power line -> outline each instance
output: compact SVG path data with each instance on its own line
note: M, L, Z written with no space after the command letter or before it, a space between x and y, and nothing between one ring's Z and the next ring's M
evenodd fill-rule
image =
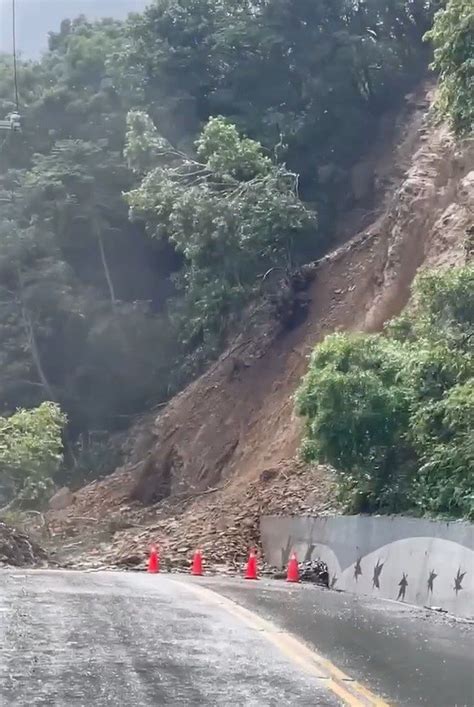
M19 98L18 89L17 66L17 60L16 37L16 0L12 0L12 37L13 59L14 86L15 92L15 99L16 109L19 113Z

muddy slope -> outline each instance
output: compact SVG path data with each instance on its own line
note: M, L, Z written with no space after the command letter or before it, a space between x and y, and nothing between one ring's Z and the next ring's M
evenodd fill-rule
M462 150L456 146L445 127L432 124L428 108L431 99L428 95L419 100L405 127L403 138L391 157L391 174L383 167L388 155L383 156L380 171L388 186L379 206L380 214L369 227L343 246L307 270L309 284L305 296L309 303L306 320L288 332L270 325L252 336L242 335L209 371L173 400L152 425L151 449L132 489L132 497L144 503L155 502L166 496L184 491L201 491L234 478L236 484L245 484L296 454L300 435L300 422L294 417L292 396L306 368L307 357L315 343L334 330L379 330L387 319L401 312L409 299L410 286L418 269L425 265L450 265L464 261L463 239L471 218L473 150L465 146ZM393 186L395 175L399 175L398 185Z
M326 334L339 330L378 331L387 319L401 312L409 299L411 283L419 268L456 265L466 261L466 232L472 225L474 206L474 145L456 145L445 126L434 124L430 115L432 89L428 88L411 99L411 108L403 123L396 148L375 146L371 160L379 187L374 212L344 216L340 230L344 239L354 223L351 239L319 262L305 268L307 289L299 295L307 302L306 316L298 325L284 328L264 317L252 320L225 354L202 376L172 400L162 413L147 416L131 433L130 464L103 481L93 483L76 494L74 505L63 515L96 519L97 524L116 510L123 523L131 500L149 506L169 497L180 538L184 538L198 516L201 529L221 518L208 537L228 526L251 487L252 498L267 494L270 487L300 510L311 484L316 485L317 499L304 506L317 510L333 502L332 485L322 471L311 477L304 472L292 475L288 470L297 468L293 460L299 446L301 423L293 413L293 395L306 368L309 352ZM143 528L159 518L162 504L144 511L143 521L134 517L130 522ZM251 515L267 510L257 504ZM362 231L356 226L371 221Z
M305 287L297 296L305 303L304 316L284 328L260 311L250 321L230 347L208 371L169 403L165 410L145 416L131 432L128 446L129 464L102 481L97 481L78 491L70 508L46 514L50 537L61 550L60 562L80 566L140 566L150 542L158 542L170 567L188 566L191 550L201 547L208 563L235 567L244 559L247 548L259 543L259 520L262 514L338 512L331 471L323 467L310 468L294 460L301 436L301 422L293 413L293 395L307 366L307 357L316 343L336 330L378 331L389 318L400 313L409 300L412 281L420 267L448 267L464 263L468 253L466 234L473 231L474 195L474 143L456 145L445 126L435 124L430 116L431 93L429 88L410 98L410 109L401 124L397 147L377 145L365 161L376 174L377 196L370 213L358 210L341 218L341 239L346 243L320 261L305 268Z

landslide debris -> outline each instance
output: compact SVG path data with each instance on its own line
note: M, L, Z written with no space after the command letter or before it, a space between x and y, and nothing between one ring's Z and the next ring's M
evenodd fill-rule
M44 549L31 540L28 535L11 527L0 520L0 567L4 566L27 567L45 566L47 563L47 555Z
M136 503L121 503L118 495L113 510L102 485L96 497L91 486L77 493L75 505L67 510L48 514L49 530L53 543L62 547L55 559L62 565L77 568L144 568L147 553L151 544L157 544L160 550L162 566L171 570L188 568L194 551L198 548L202 550L207 569L212 567L221 571L237 571L246 559L249 548L260 546L260 516L265 515L311 514L317 512L334 513L338 507L331 473L325 467L311 467L288 459L277 467L264 470L258 479L241 488L229 485L224 488L211 489L197 497L190 495L172 497L146 509ZM80 540L88 538L86 549ZM103 517L107 507L107 519Z
M327 469L306 467L295 461L301 435L301 422L294 414L293 395L307 367L307 358L315 344L333 331L379 331L388 318L398 315L409 301L411 284L418 270L424 267L448 267L466 262L466 235L472 227L474 154L472 145L458 145L445 126L431 121L431 86L411 101L413 109L403 125L397 149L383 150L374 163L375 181L381 185L375 212L364 214L362 230L358 219L345 218L344 243L317 263L304 267L306 286L304 293L305 318L288 328L272 322L244 330L214 365L159 412L144 417L130 435L129 464L112 475L77 491L70 507L46 514L53 543L62 546L58 560L70 566L96 566L141 567L150 543L159 543L165 564L173 568L186 567L194 550L200 546L208 563L235 570L244 560L249 547L259 543L259 520L262 514L320 513L337 511L333 481Z

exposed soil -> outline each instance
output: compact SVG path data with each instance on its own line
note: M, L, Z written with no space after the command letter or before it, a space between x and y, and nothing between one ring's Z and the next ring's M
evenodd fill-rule
M77 535L77 528L97 539L112 519L135 527L116 529L112 548L103 560L120 563L141 557L149 540L160 541L178 565L197 544L208 551L216 562L240 562L248 546L258 542L258 519L261 513L333 510L337 507L331 477L325 469L308 469L295 462L301 434L301 422L294 414L293 396L307 365L307 357L316 343L335 330L378 331L388 319L400 313L409 300L411 284L419 268L457 265L465 261L465 233L472 223L474 150L472 145L457 146L445 126L433 124L429 109L433 89L428 86L411 98L399 132L398 145L382 152L377 144L373 166L379 186L370 225L324 259L305 268L302 276L306 284L298 294L305 317L292 327L255 313L247 327L210 369L171 401L161 414L144 418L134 432L137 444L130 457L136 464L117 471L113 476L78 491L73 507L47 517L58 534ZM348 233L352 216L345 216L340 233ZM361 223L360 215L354 214L354 223Z

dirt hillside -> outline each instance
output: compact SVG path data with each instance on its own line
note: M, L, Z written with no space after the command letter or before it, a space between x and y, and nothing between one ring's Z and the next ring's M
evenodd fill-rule
M89 486L76 494L74 505L61 513L50 514L50 522L59 531L77 535L77 519L103 527L105 517L116 524L113 546L107 559L133 564L148 540L159 538L175 557L186 557L195 544L205 545L218 561L241 558L248 545L258 540L259 513L334 509L331 476L325 469L307 469L294 462L300 439L300 422L293 413L293 395L306 368L308 355L315 344L333 330L378 331L389 318L400 313L409 300L411 283L419 267L452 266L464 262L466 230L471 226L474 201L474 150L472 145L457 146L444 125L436 125L430 113L433 87L424 87L418 94L408 97L406 110L396 132L396 147L375 145L370 166L377 186L374 211L347 215L341 220L341 237L345 238L353 222L353 237L321 261L305 268L302 289L297 295L305 315L291 326L272 321L257 325L252 321L217 362L202 376L172 400L160 415L146 418L136 430L130 465L103 481ZM357 225L371 221L370 225L358 231Z
M292 330L282 332L276 325L254 339L242 335L208 372L174 399L154 424L152 450L133 493L135 499L148 503L167 495L192 489L198 491L235 477L243 483L258 477L262 471L294 456L299 442L299 422L294 418L292 396L305 369L307 357L315 343L335 329L379 330L388 318L401 312L409 297L409 289L418 268L425 264L450 264L462 261L464 234L469 218L459 206L463 181L471 166L467 155L457 150L445 127L431 127L420 118L426 107L414 111L405 129L405 135L392 160L393 172L407 168L398 188L387 192L383 212L369 228L306 272L310 281L306 295L309 302L306 321ZM416 145L414 154L407 155L407 142L411 150Z

